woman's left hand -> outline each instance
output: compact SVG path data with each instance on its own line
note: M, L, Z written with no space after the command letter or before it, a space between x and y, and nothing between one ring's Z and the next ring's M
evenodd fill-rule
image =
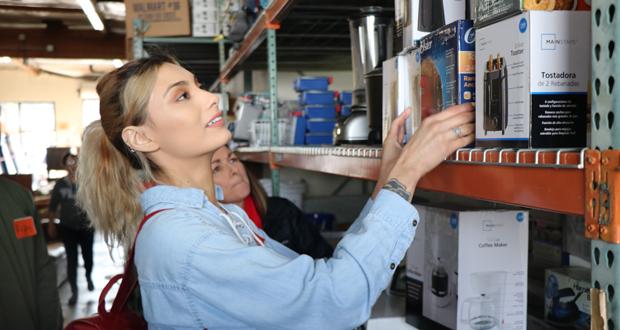
M387 178L399 157L403 149L403 143L405 132L406 122L409 118L411 112L411 108L408 108L393 121L389 131L383 144L382 156L379 176L375 188L371 197L374 199L384 185Z

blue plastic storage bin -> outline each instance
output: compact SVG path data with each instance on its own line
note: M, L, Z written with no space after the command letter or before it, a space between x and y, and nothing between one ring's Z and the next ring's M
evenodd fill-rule
M302 105L335 105L335 91L307 91L300 94L299 99L299 103Z
M307 133L305 137L306 139L306 144L310 145L319 144L333 144L333 135L330 133Z
M328 119L332 119L336 118L336 106L318 105L309 105L304 108L306 117L311 119L316 118Z
M306 91L327 91L331 82L331 78L327 77L314 77L302 76L297 78L294 82L294 87L295 91L299 92Z
M325 133L329 132L331 134L334 128L336 121L334 120L311 119L308 119L306 123L306 127L308 132L313 133Z
M352 110L352 106L350 105L343 105L341 109L341 116L345 117L350 115Z
M295 124L294 141L294 145L305 145L306 120L304 117L300 116L296 117L295 118Z
M352 92L348 91L342 91L340 97L340 102L344 105L351 105L352 103Z

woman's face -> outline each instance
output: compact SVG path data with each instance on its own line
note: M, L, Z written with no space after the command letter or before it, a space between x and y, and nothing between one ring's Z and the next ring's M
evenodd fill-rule
M219 100L217 96L201 89L194 75L180 66L166 63L159 68L154 86L148 103L148 117L145 126L149 137L157 143L158 149L172 159L188 159L202 156L219 148L230 140L231 134L224 126L224 122L221 111L218 107Z
M233 152L228 147L224 146L219 149L214 153L211 164L213 174L214 182L222 188L224 195L223 203L241 203L250 193L250 189L249 180L244 166Z

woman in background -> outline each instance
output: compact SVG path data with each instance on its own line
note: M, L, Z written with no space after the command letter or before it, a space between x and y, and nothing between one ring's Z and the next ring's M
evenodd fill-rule
M321 235L318 229L310 222L304 219L303 211L286 198L268 197L265 191L256 178L246 170L245 166L228 146L223 146L213 154L211 166L215 184L221 187L223 195L219 200L225 203L235 204L244 209L254 224L265 231L269 237L283 244L299 254L305 254L315 258L322 258L331 257L333 249Z

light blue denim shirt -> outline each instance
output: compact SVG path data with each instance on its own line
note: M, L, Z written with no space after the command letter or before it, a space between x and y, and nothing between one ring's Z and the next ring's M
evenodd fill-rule
M372 306L380 294L389 284L395 268L412 242L419 217L414 207L393 192L382 190L373 202L369 200L357 220L349 229L329 259L313 259L306 255L300 255L268 237L265 233L254 226L242 209L234 205L223 205L240 235L236 234L219 209L208 200L201 190L160 185L146 190L141 197L142 206L146 214L162 209L169 209L156 215L146 223L137 240L135 259L139 280L145 317L152 329L351 329L364 323L369 317ZM257 245L247 227L265 239L265 246Z

